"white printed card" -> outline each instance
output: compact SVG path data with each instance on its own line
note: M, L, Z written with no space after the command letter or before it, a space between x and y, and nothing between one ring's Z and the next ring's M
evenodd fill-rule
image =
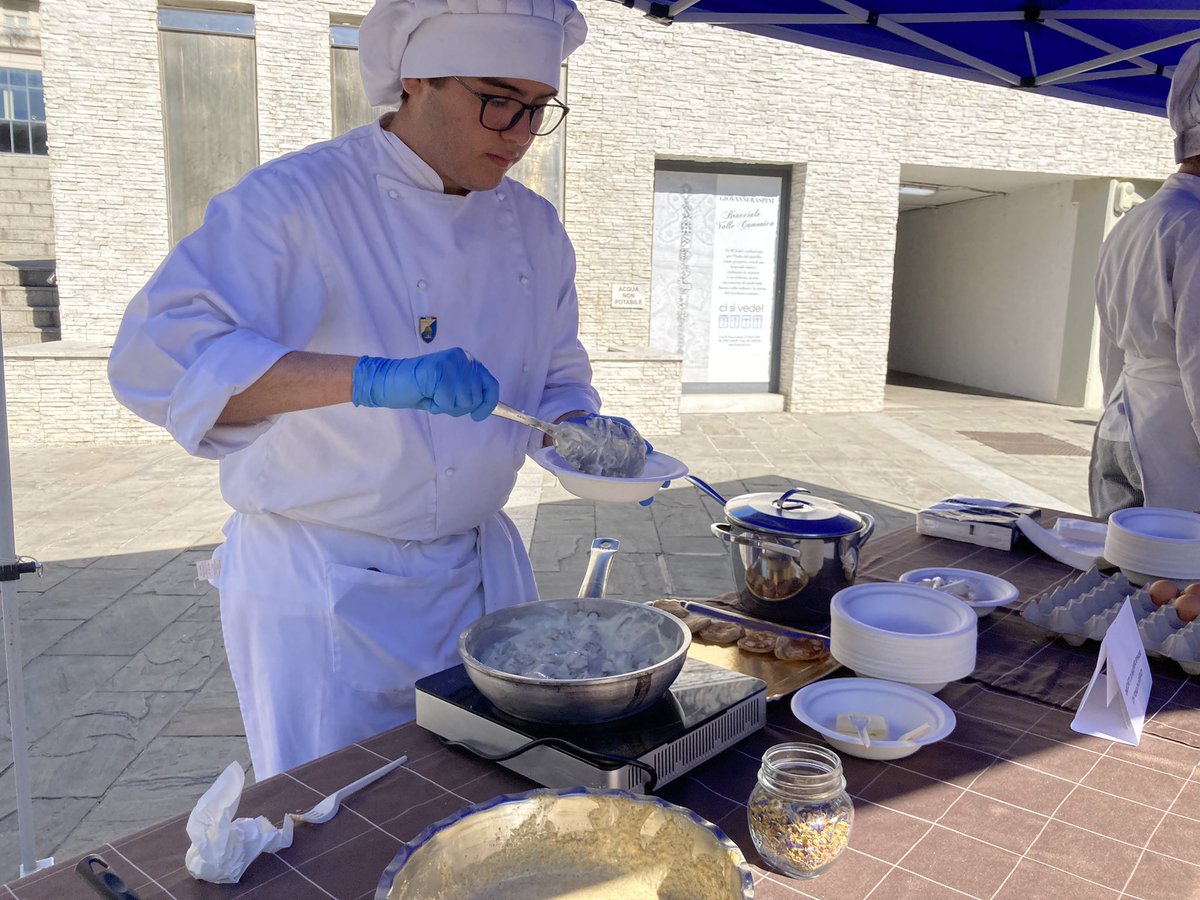
M1096 668L1071 726L1077 732L1118 741L1136 746L1140 741L1151 685L1151 675L1137 624L1127 598L1106 633L1101 644Z

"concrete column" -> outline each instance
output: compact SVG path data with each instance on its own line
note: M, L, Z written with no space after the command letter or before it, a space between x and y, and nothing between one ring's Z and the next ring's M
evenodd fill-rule
M790 212L781 351L781 391L791 412L865 411L882 409L887 360L898 198L899 165L891 161L866 165L860 162L811 161L794 169Z

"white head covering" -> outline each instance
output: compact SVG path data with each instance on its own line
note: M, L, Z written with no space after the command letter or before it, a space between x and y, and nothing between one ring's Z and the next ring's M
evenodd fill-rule
M1200 156L1200 42L1190 46L1183 55L1173 75L1167 106L1169 120L1177 136L1175 140L1175 158L1177 163L1194 156Z
M572 0L378 0L362 22L359 34L360 71L369 101L376 106L398 106L403 95L401 78L429 78L455 75L528 79L558 88L561 62L584 41L588 25Z

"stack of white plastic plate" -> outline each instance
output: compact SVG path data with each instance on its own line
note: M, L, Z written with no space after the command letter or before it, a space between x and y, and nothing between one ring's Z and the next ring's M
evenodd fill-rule
M1104 547L1104 558L1122 570L1133 584L1142 584L1158 578L1200 581L1200 515L1183 510L1149 507L1137 507L1114 512L1110 517Z
M839 591L831 602L831 652L835 659L859 675L904 683L932 692L940 690L949 682L969 675L975 668L978 617L972 609L955 596L927 587L889 582L858 584Z

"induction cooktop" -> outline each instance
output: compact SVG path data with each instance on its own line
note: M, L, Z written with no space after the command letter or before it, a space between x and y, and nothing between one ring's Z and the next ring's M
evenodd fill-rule
M664 698L643 713L617 721L593 725L543 724L517 718L498 709L475 688L461 664L416 681L416 723L450 742L456 742L483 758L510 757L494 761L544 786L554 788L580 786L645 792L661 787L762 727L766 720L766 684L762 680L690 658ZM521 748L535 741L545 741L521 752Z

